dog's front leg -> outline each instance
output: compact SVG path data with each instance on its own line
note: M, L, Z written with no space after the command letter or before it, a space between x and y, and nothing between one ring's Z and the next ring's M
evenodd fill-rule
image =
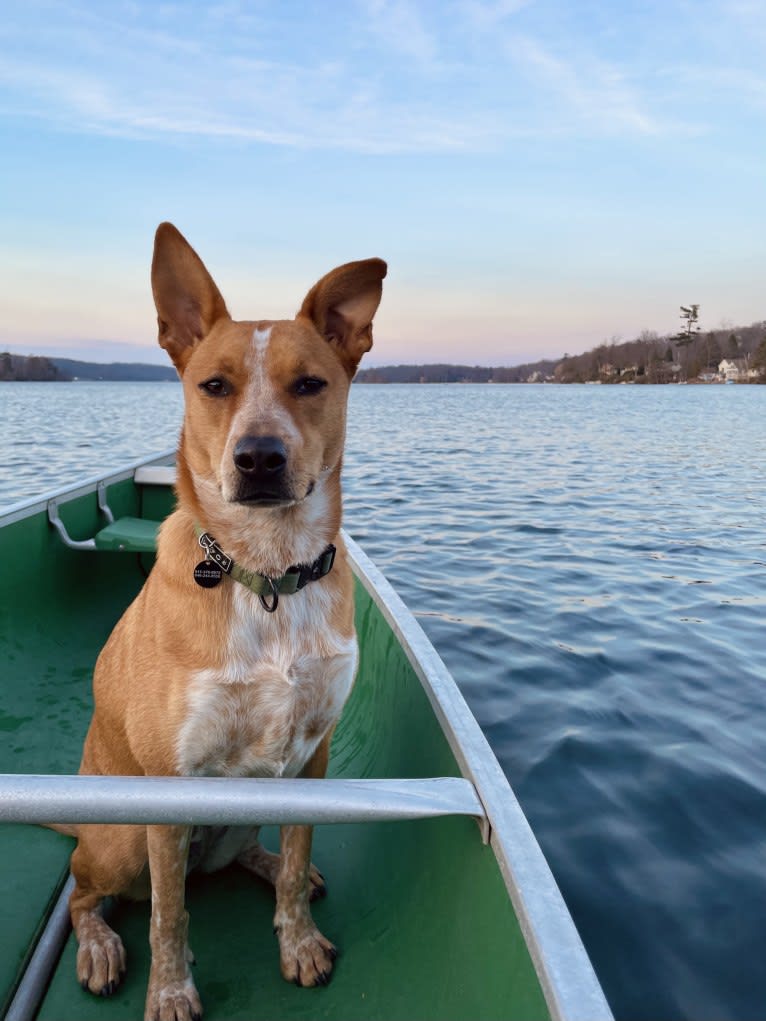
M310 874L313 827L305 825L282 826L280 833L281 854L276 886L276 909L274 924L280 947L280 964L283 977L301 986L327 985L337 953L333 944L320 933L312 919L309 904L311 892ZM322 778L326 772L331 736L331 732L323 740L303 771L303 777Z
M274 923L280 946L280 966L284 978L301 986L327 985L337 952L333 944L322 935L314 924L309 908L310 890L309 875L312 837L312 826L294 825L281 827L281 861L276 886L276 909Z
M198 1021L202 1014L201 1002L189 970L190 955L187 944L188 918L184 904L186 868L191 830L187 826L147 826L147 837L152 893L150 936L152 958L144 1021Z

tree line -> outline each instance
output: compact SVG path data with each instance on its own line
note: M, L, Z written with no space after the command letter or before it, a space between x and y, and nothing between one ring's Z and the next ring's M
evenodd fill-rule
M355 382L366 383L514 383L534 381L544 381L553 376L557 363L556 359L549 359L512 367L498 366L494 367L440 364L397 365L362 369L356 375Z
M566 355L557 365L554 373L556 381L564 383L597 381L606 382L668 383L694 380L715 375L722 360L729 359L758 372L760 382L766 382L766 320L744 327L725 327L704 331L697 327L697 315L686 318L686 326L678 334L662 336L652 331L645 331L635 340L621 343L614 339L577 356ZM698 310L698 306L692 306L684 311Z
M42 356L24 356L3 352L0 356L0 381L61 381L69 378L49 359Z
M354 379L361 383L508 383L541 382L575 383L596 382L675 383L701 379L706 381L718 376L719 365L725 358L734 361L746 371L753 370L759 375L752 381L766 383L766 320L743 327L722 326L716 329L702 331L699 320L699 304L681 306L682 326L676 334L661 335L653 331L644 331L635 339L626 342L614 338L578 355L565 354L562 359L547 359L510 367L457 365L445 363L383 366L362 369Z

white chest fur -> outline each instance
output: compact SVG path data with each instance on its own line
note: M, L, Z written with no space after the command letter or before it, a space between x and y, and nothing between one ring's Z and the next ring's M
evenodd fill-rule
M300 772L329 728L337 721L353 683L358 657L355 637L345 638L329 631L331 597L321 583L309 586L294 596L283 597L275 614L266 614L254 594L234 582L230 629L226 644L225 667L218 669L201 669L192 676L188 689L186 715L177 740L177 765L180 775L231 776L295 776Z

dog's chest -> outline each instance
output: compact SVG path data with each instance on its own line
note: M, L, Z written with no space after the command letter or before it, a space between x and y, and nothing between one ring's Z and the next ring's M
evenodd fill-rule
M300 772L329 728L336 722L351 688L357 664L356 639L331 633L328 596L318 585L281 600L275 615L267 615L254 596L240 585L233 590L228 634L223 638L223 666L196 671L189 680L184 717L177 740L177 768L180 775L293 776Z

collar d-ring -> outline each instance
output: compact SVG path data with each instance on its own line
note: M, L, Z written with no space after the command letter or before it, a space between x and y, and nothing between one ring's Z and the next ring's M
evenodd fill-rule
M273 602L269 603L265 594L259 594L259 600L264 609L271 614L276 611L279 601L279 595L277 586L274 580L265 575L265 579L268 583L271 589L272 601Z

